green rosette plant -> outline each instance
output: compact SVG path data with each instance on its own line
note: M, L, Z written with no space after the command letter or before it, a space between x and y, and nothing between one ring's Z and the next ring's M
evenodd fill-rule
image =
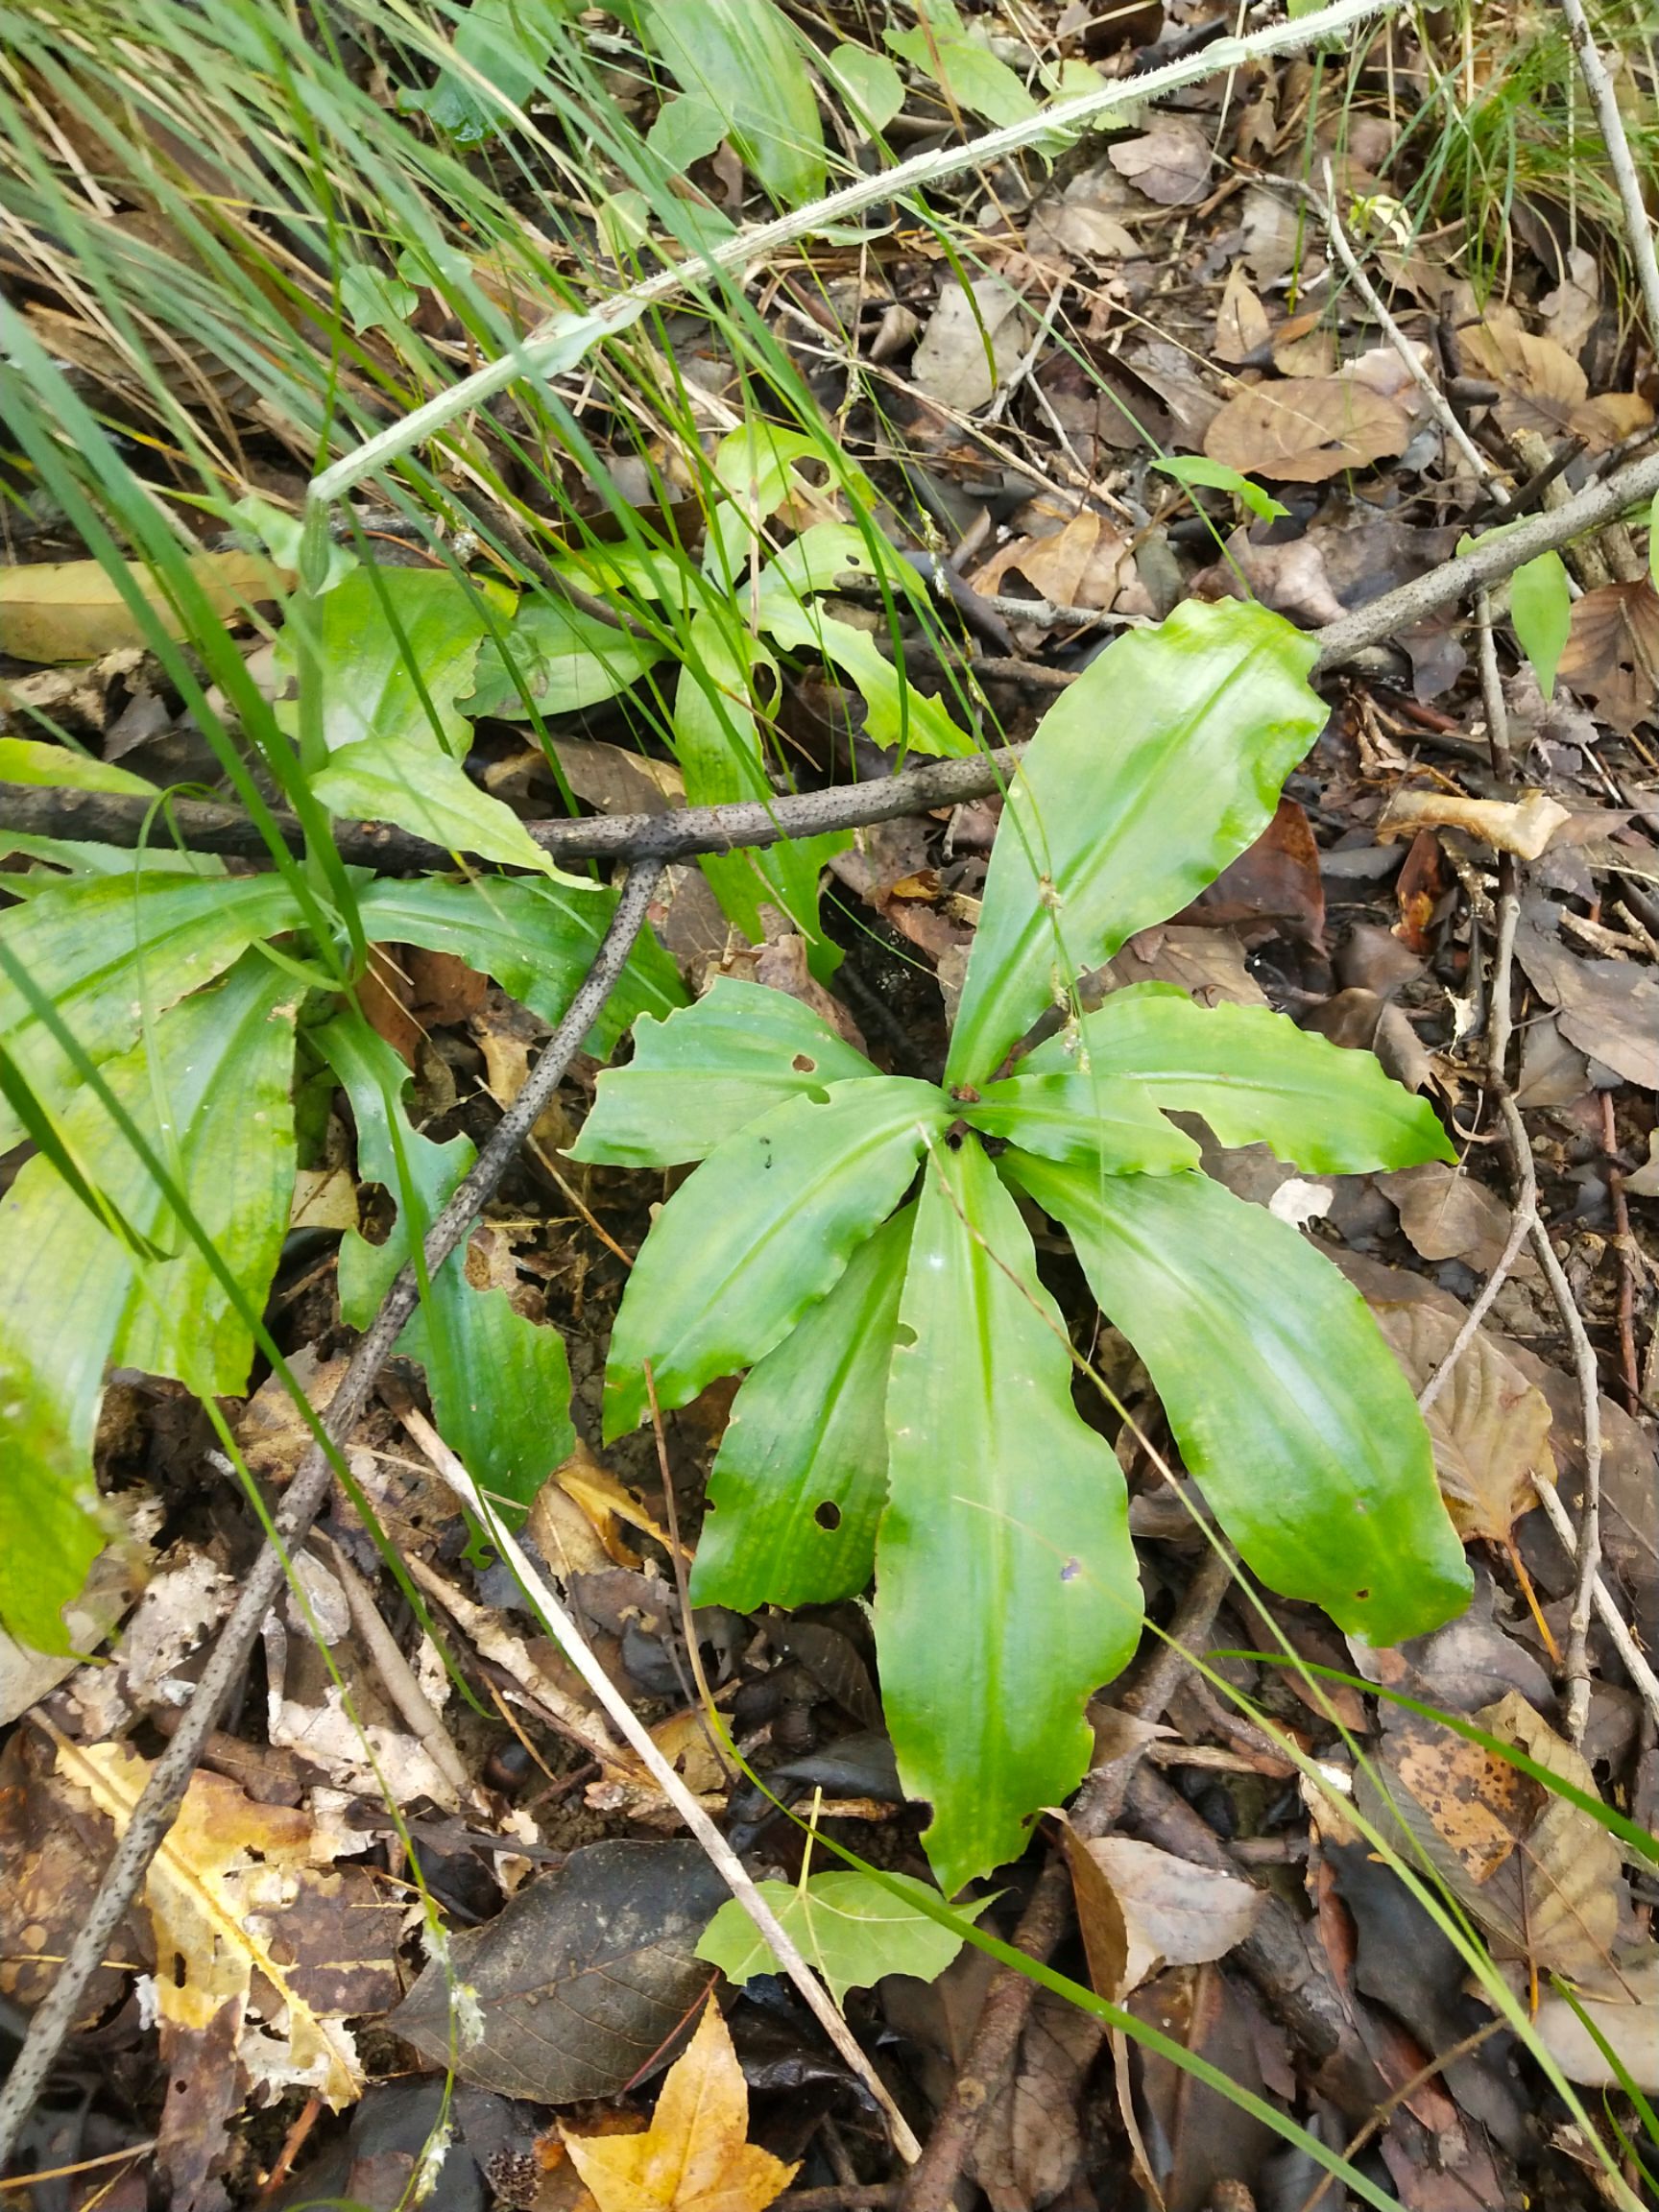
M717 1378L747 1369L714 1467L692 1596L742 1609L830 1600L862 1591L873 1574L884 1704L906 1790L933 1806L924 1843L948 1893L1022 1851L1032 1813L1073 1789L1091 1756L1086 1697L1126 1664L1142 1632L1142 1603L1118 1459L1072 1404L1072 1351L1059 1310L1039 1279L1027 1215L1034 1206L1065 1228L1103 1312L1136 1344L1157 1386L1185 1463L1246 1563L1278 1592L1320 1604L1339 1626L1382 1646L1428 1630L1461 1609L1471 1585L1410 1390L1359 1298L1309 1239L1204 1175L1197 1143L1169 1115L1200 1114L1223 1145L1258 1143L1316 1173L1389 1168L1454 1156L1434 1114L1364 1053L1340 1049L1264 1008L1203 1007L1160 984L1120 990L1022 1056L1016 1049L1049 1008L1075 1009L1077 978L1138 931L1180 910L1266 827L1285 778L1324 727L1309 639L1259 606L1191 604L1112 645L1048 711L1009 789L942 1086L881 1073L795 999L727 978L688 1009L637 1024L632 1064L604 1073L574 1158L654 1167L702 1162L661 1208L634 1269L609 1351L604 1428L613 1439L648 1416L647 1364L662 1409L682 1407Z

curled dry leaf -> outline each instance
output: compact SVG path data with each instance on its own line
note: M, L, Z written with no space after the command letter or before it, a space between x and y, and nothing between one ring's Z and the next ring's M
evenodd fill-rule
M1312 483L1403 451L1412 434L1409 416L1397 402L1347 378L1311 376L1252 387L1226 403L1213 420L1203 441L1206 456L1240 470L1277 480Z
M573 2163L601 2212L762 2212L787 2186L798 2169L748 2142L748 2091L726 2024L713 2001L708 2002L690 2045L667 2074L650 2128L642 2134L583 2135L565 2131L565 2142Z
M1163 1967L1205 1963L1221 1958L1253 1931L1266 1898L1247 1880L1188 1862L1150 1843L1118 1836L1085 1840L1068 1830L1066 1844L1093 1981L1099 1994L1116 2003Z
M1016 539L974 571L968 582L979 592L1005 592L1010 570L1024 578L1042 597L1056 605L1101 609L1111 607L1123 584L1133 575L1133 558L1126 538L1094 511L1085 509L1070 517L1061 529L1046 536Z
M1446 1164L1431 1162L1378 1177L1379 1188L1399 1209L1403 1230L1421 1257L1432 1261L1458 1259L1479 1272L1489 1272L1501 1256L1511 1229L1510 1210L1482 1186ZM1531 1272L1532 1263L1527 1259L1517 1262L1516 1272Z
M1556 668L1559 680L1593 702L1600 717L1623 733L1653 712L1659 690L1659 596L1648 578L1636 581L1614 583L1587 592L1574 605L1567 644Z
M1409 835L1426 827L1455 828L1490 847L1529 860L1539 858L1573 818L1569 810L1539 790L1514 801L1483 801L1442 790L1397 790L1377 826L1379 839Z
M1458 1535L1507 1544L1515 1521L1535 1506L1532 1476L1553 1482L1556 1471L1549 1441L1552 1413L1542 1392L1526 1379L1483 1330L1478 1330L1427 1415L1441 1489ZM1415 1388L1421 1389L1444 1359L1458 1333L1458 1322L1425 1302L1377 1310L1377 1320Z
M1604 1992L1621 1986L1612 1955L1626 1896L1618 1843L1591 1815L1480 1744L1414 1713L1385 1716L1387 1730L1378 1768L1361 1767L1356 1777L1356 1801L1362 1814L1408 1853L1419 1848L1487 1936L1496 1958L1526 1961L1541 1975L1556 1971L1583 1987ZM1475 1726L1591 1796L1597 1794L1593 1771L1581 1755L1553 1732L1524 1697L1512 1693L1472 1716Z

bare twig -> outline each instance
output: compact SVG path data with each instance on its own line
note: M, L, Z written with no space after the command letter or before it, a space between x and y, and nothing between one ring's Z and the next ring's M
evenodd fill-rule
M1659 1675L1634 1640L1604 1579L1598 1573L1593 1583L1594 1606L1621 1661L1654 1722L1659 1726ZM1534 1477L1533 1485L1538 1501L1569 1559L1577 1562L1577 1539L1571 1519L1551 1481Z
M1625 234L1647 312L1650 343L1659 345L1659 262L1655 256L1651 225L1613 84L1595 41L1582 0L1559 0L1608 155L1623 214Z
M0 2168L12 2156L22 2128L113 1935L179 1810L195 1766L285 1577L289 1554L302 1539L328 1493L334 1463L419 1299L416 1270L406 1263L391 1286L373 1325L362 1338L323 1421L331 1449L313 1442L289 1486L275 1523L276 1538L255 1559L179 1727L157 1760L53 1987L35 2013L0 2098ZM661 867L648 862L632 869L596 958L523 1089L428 1232L423 1251L429 1278L467 1237L607 1000L642 926Z
M1423 396L1434 419L1469 465L1479 482L1489 487L1492 498L1501 505L1508 505L1508 493L1503 485L1495 481L1491 463L1471 438L1415 349L1401 329L1354 253L1337 214L1335 187L1331 162L1327 157L1324 166L1325 196L1321 211L1333 248L1363 301Z
M441 1716L431 1704L408 1662L379 1612L370 1589L339 1545L324 1537L334 1575L342 1585L352 1623L397 1711L461 1803L482 1808L482 1799Z
M420 1413L413 1408L402 1415L405 1424L443 1477L476 1514L550 1633L609 1719L699 1842L782 1966L835 2048L885 2113L896 2149L909 2161L919 2157L921 2147L831 1999L776 1917L734 1851L600 1665L569 1615L478 1489L465 1466Z
M973 2041L903 2198L904 2212L946 2212L980 2128L1011 2074L1037 1984L1020 1970L1003 1966L990 1983ZM1148 1721L1161 1718L1190 1664L1191 1648L1207 1637L1231 1576L1232 1561L1217 1548L1202 1563L1162 1645L1119 1703L1121 1709ZM1040 1876L1013 1937L1015 1947L1045 1963L1066 1929L1071 1895L1070 1877L1064 1855L1055 1851ZM1084 1839L1108 1833L1121 1814L1136 1765L1130 1758L1094 1772L1085 1782L1071 1809L1071 1827Z

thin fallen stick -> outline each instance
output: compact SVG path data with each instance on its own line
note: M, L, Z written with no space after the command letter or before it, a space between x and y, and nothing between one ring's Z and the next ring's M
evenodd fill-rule
M1598 1573L1593 1583L1593 1599L1597 1612L1621 1661L1655 1724L1659 1726L1659 1675L1637 1645L1604 1579ZM1570 1560L1577 1562L1577 1540L1571 1519L1552 1483L1534 1477L1533 1487L1540 1505Z
M332 1570L343 1590L350 1619L395 1707L455 1794L457 1805L467 1804L479 1811L488 1810L440 1714L432 1704L384 1620L368 1586L341 1547L328 1538L323 1537Z
M1650 342L1659 344L1659 262L1655 256L1651 224L1614 87L1598 48L1581 0L1559 0L1604 143L1619 193L1628 247L1636 269L1648 322Z
M309 496L325 506L524 376L547 377L572 370L593 346L630 327L654 304L722 275L736 275L829 227L972 169L991 166L1050 135L1098 123L1118 108L1140 108L1166 93L1288 50L1299 49L1397 7L1400 0L1336 0L1334 5L1240 36L1217 39L1201 51L1133 78L1117 80L958 146L938 147L864 177L810 204L736 232L715 249L669 266L584 314L565 308L543 319L519 345L371 438L316 476Z
M1020 1970L1003 1966L990 1983L972 2042L921 2160L909 2177L902 2202L905 2212L946 2212L981 2127L1012 2073L1037 1984ZM1190 1666L1191 1647L1207 1636L1232 1575L1232 1561L1219 1548L1205 1557L1164 1641L1138 1681L1123 1695L1119 1709L1148 1721L1160 1719ZM1014 1946L1042 1963L1049 1959L1067 1926L1072 1881L1063 1853L1055 1850L1041 1874L1013 1937ZM1087 1778L1071 1812L1071 1829L1084 1839L1107 1834L1121 1814L1137 1761L1127 1756Z
M276 1540L259 1552L176 1731L156 1764L53 1987L35 2012L0 2098L0 2169L13 2156L22 2128L114 1933L177 1814L201 1752L241 1671L287 1571L288 1556L303 1538L329 1491L333 1463L330 1453L314 1441L294 1476L276 1519ZM643 863L631 870L595 960L519 1094L434 1223L423 1245L428 1279L465 1239L607 1001L637 937L661 871L659 864ZM343 1448L420 1296L415 1268L406 1263L391 1286L372 1326L360 1342L322 1422L334 1453Z
M907 2162L921 2157L921 2146L830 1996L764 1900L739 1858L595 1658L580 1630L479 1490L466 1467L416 1407L400 1416L434 1466L477 1517L565 1656L580 1675L616 1731L630 1746L699 1842L790 1978L834 2047L873 2097L886 2118L895 2147Z

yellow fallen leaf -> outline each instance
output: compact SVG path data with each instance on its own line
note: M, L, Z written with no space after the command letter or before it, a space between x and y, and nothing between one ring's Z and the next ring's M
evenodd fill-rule
M261 2035L242 2042L241 2056L251 2075L278 2088L298 2084L313 2088L334 2108L361 2095L365 2078L344 2015L383 2012L399 1995L394 1962L402 1907L378 1893L364 1867L328 1868L342 1839L327 1837L302 1810L256 1804L226 1777L198 1769L177 1818L151 1863L145 1893L159 1962L155 1990L161 2023L200 2036L232 2007L233 2050L244 2014L265 2018ZM150 1775L147 1761L113 1742L78 1745L49 1727L60 1769L123 1834Z
M787 2186L797 2170L748 2142L748 2092L724 2018L710 2000L691 2043L665 2079L651 2127L645 2134L607 2137L565 2135L572 2160L602 2212L762 2212Z
M0 571L0 650L21 660L43 662L92 661L118 647L149 644L151 635L137 619L114 578L96 560L18 565ZM294 575L260 555L236 550L191 555L186 564L215 617L231 620L248 605L278 599L294 581ZM187 630L154 574L137 564L129 564L129 578L153 609L155 623L167 637L182 637Z

